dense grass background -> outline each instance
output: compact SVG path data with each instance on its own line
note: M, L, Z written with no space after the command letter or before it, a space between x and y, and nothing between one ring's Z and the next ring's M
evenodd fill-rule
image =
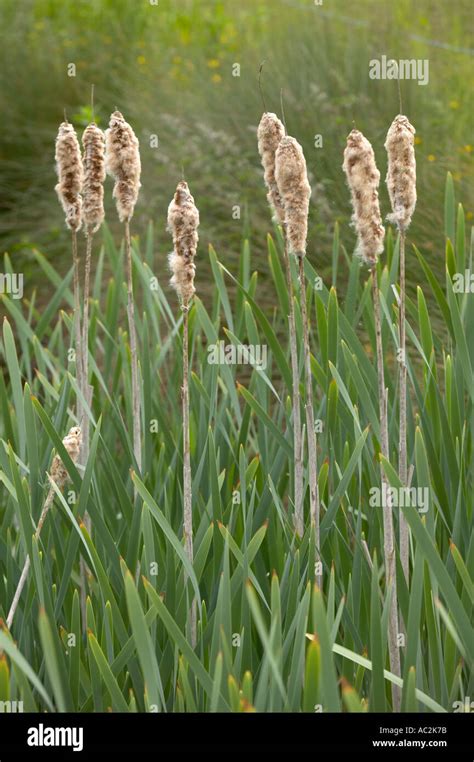
M142 143L143 185L135 224L144 235L149 219L154 219L160 232L166 207L183 168L199 200L202 214L202 240L217 247L224 263L237 265L241 235L254 232L255 249L263 256L268 215L259 166L255 159L256 128L263 108L256 83L259 64L266 59L263 81L268 109L280 112L280 88L284 89L288 130L303 144L313 189L309 245L323 274L330 276L332 231L339 220L343 244L352 248L352 236L346 225L351 212L341 170L343 146L354 121L373 143L383 177L387 166L383 144L386 132L399 107L396 83L368 79L369 59L382 56L430 59L430 83L426 88L413 82L402 82L403 109L417 129L419 206L410 233L411 241L423 241L428 260L439 277L443 275L442 207L445 172L451 170L463 199L468 221L474 212L473 123L469 101L473 86L472 13L470 0L434 4L428 0L388 2L361 0L355 4L340 0L318 7L310 0L211 0L207 2L162 0L154 7L146 0L78 0L72 4L54 0L25 0L20 13L14 0L0 0L0 10L4 41L0 54L0 104L4 122L0 136L1 178L0 234L3 245L32 277L40 277L30 253L31 245L46 246L61 274L68 269L67 243L61 213L54 196L53 140L64 109L79 128L90 118L90 83L96 85L96 115L104 128L111 112L117 105L133 125ZM203 295L213 286L210 269L204 264L201 274ZM414 285L422 275L413 257L407 264ZM67 77L67 64L76 63L76 77ZM323 148L314 148L314 134L323 135ZM232 218L233 205L241 206L241 221ZM150 134L159 136L159 148L150 148ZM232 64L241 65L241 77L232 77ZM385 188L381 188L383 209L389 208ZM169 246L159 237L156 246ZM109 223L116 219L110 206Z
M317 387L316 413L325 427L319 438L319 485L322 502L321 549L324 564L323 589L314 588L314 545L309 527L301 541L294 537L291 514L292 445L289 354L278 338L284 331L288 299L281 267L281 242L278 232L267 241L273 310L267 315L261 308L260 258L252 257L250 241L243 241L238 272L225 269L212 248L209 252L214 297L208 309L198 296L191 311L192 382L191 419L195 561L191 569L182 545L180 372L181 322L176 307L150 279L157 268L152 225L144 239L134 241L134 276L144 309L137 317L143 397L144 443L143 473L133 469L129 347L122 321L125 301L123 254L106 228L97 268L91 324L90 357L94 387L91 452L83 480L71 462L72 485L58 496L38 543L30 539L46 493L45 476L54 446L64 456L61 440L74 419L75 390L74 367L66 361L71 332L71 271L63 281L42 253L34 255L55 293L46 310L37 310L35 295L20 304L6 297L1 351L6 370L0 374L1 435L0 460L0 614L5 617L27 552L33 564L10 635L0 631L0 699L23 699L26 710L131 711L253 711L390 711L392 675L387 670L387 592L384 585L382 511L369 506L369 489L379 483L379 445L373 317L367 273L357 260L342 256L335 240L331 287L315 293L312 257L305 263L313 333L312 366ZM452 274L472 265L473 249L467 245L463 209L456 209L451 177L446 185L446 278L441 285L419 250L414 252L425 274L414 301L408 300L409 382L409 461L414 467L413 486L429 488L429 510L422 518L414 508L404 510L411 530L411 582L408 590L399 568L399 600L407 638L402 650L403 708L414 711L452 711L454 702L472 694L474 569L473 494L474 306L472 294L453 294ZM396 282L399 249L390 234L380 269L388 382L391 462L384 465L394 486L397 444L396 303L392 287ZM208 364L208 347L220 338L233 343L268 345L270 363L263 371L241 368ZM194 652L186 638L186 612L195 593L199 601L198 643ZM430 293L445 320L446 343L432 329L426 301ZM81 619L79 557L90 566L85 617ZM344 268L349 288L339 296L336 286ZM87 508L92 520L92 537L80 521ZM105 287L100 278L107 264L114 274ZM236 309L231 307L227 289L236 288ZM133 484L140 495L133 506Z

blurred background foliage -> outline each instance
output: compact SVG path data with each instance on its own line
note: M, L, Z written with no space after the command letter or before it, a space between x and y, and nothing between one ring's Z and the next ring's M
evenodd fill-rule
M311 0L178 0L78 0L69 3L62 0L0 0L3 44L0 49L0 107L3 121L0 133L0 238L2 250L11 253L16 267L32 278L40 278L30 249L39 246L64 274L70 266L68 236L54 191L54 139L64 108L80 133L91 117L90 90L95 83L95 118L104 129L111 111L117 106L134 127L141 141L143 184L133 232L143 234L148 220L154 220L157 233L156 274L166 279L165 255L170 245L165 230L166 208L183 171L201 210L201 239L203 247L212 240L225 264L236 266L243 227L251 235L265 271L264 236L270 225L256 144L256 128L263 108L256 80L261 61L266 60L262 81L268 110L280 112L280 91L283 87L287 129L303 144L313 189L308 256L323 276L330 273L332 235L336 221L341 222L341 240L351 252L355 237L349 226L349 198L341 168L345 137L355 123L373 143L383 179L386 168L384 141L388 126L400 107L396 82L371 80L368 75L370 58L429 58L429 85L401 82L403 109L416 127L419 201L410 235L440 276L444 269L442 215L445 171L452 171L458 196L463 198L468 224L474 211L473 168L473 112L469 104L473 86L472 1L436 4L428 0L360 0L356 3L338 0L317 5ZM206 256L199 274L201 295L212 285ZM107 222L114 227L116 217L107 180ZM421 274L412 256L407 266L414 283ZM390 210L384 183L381 188L382 213ZM315 148L315 134L323 135L323 147ZM67 76L70 63L76 66L76 77ZM233 76L235 63L240 65L240 76ZM241 218L236 220L235 205L240 206Z

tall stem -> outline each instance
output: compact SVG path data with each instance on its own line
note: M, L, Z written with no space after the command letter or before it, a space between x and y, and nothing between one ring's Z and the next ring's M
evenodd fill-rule
M398 607L396 577L396 565L393 518L391 501L389 497L388 481L381 462L381 479L383 490L383 515L384 549L386 584L390 600L388 644L389 649L390 667L393 674L400 676L400 658L397 641L399 631L398 622ZM388 415L387 406L387 398L385 386L380 304L376 265L372 270L372 282L376 339L376 346L381 439L381 452L385 459L389 461ZM398 686L392 685L393 712L400 712L400 690Z
M73 229L72 234L73 279L74 317L75 349L76 382L79 390L83 394L83 355L81 329L80 300L80 281L79 262L77 242L77 232ZM76 415L79 425L82 425L83 411L82 402L78 396L76 407Z
M18 605L21 594L25 584L30 566L30 557L27 556L10 609L7 616L6 624L8 629L11 629L12 622ZM55 492L52 485L51 485L40 516L34 536L36 540L39 538L42 528L48 512L53 502Z
M407 375L406 352L406 329L405 322L406 300L405 269L405 230L400 228L400 297L399 320L399 391L400 395L399 416L399 477L403 487L407 487ZM400 559L407 585L409 582L409 527L404 514L400 510L399 521Z
M300 414L301 403L299 385L299 373L296 330L292 280L291 274L290 261L286 231L284 228L284 262L286 275L289 304L289 312L288 316L290 349L292 372L292 397L293 419L294 459L294 525L297 536L303 537L304 529L303 500L303 475L301 413Z
M127 312L130 338L131 366L132 407L133 425L133 444L134 454L138 469L140 472L142 463L141 450L141 408L138 365L137 343L135 322L132 271L131 245L129 220L125 220L125 238L127 281Z
M303 327L303 343L305 378L305 406L308 449L310 501L310 515L315 534L316 558L320 562L320 507L317 477L317 449L313 400L312 376L310 354L309 327L309 320L306 303L306 290L304 270L304 256L298 256L302 319ZM321 587L321 575L317 573L316 577L318 586Z
M89 322L90 274L93 236L88 233L86 236L86 253L84 279L84 290L83 301L84 305L82 335L83 357L83 395L89 407L92 400L90 387L88 382L89 374L88 370L89 366L89 353L88 346ZM89 435L90 425L88 416L85 412L82 429L83 431L82 462L84 466L87 462L89 453Z
M182 395L183 441L183 466L184 526L185 550L191 565L193 562L193 540L192 517L192 481L190 457L189 407L189 319L189 304L183 304L183 372ZM190 614L191 628L191 642L194 649L197 641L196 620L196 598L192 603Z

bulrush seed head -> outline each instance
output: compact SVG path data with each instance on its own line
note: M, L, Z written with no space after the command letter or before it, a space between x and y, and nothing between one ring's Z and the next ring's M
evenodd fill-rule
M405 115L397 115L393 121L388 131L385 144L388 157L388 167L386 182L392 208L392 213L388 215L387 219L398 226L402 230L406 230L410 224L417 200L416 187L416 164L414 146L415 129Z
M267 189L267 199L274 216L276 222L283 225L285 220L285 213L283 204L275 177L275 157L276 151L281 140L285 134L285 130L283 125L279 118L273 113L269 112L265 112L260 121L257 134L258 140L258 149L264 171L264 178Z
M195 292L194 283L195 272L194 257L196 253L198 241L199 211L195 205L194 200L185 181L180 181L178 185L174 196L168 208L168 229L173 238L174 250L169 256L169 265L172 275L170 283L175 289L184 307L187 307Z
M358 238L356 253L363 261L372 266L377 263L378 257L382 252L385 230L383 226L379 206L378 189L380 178L380 173L377 168L373 149L370 143L360 131L353 129L348 137L345 150L343 167L351 193L351 197L353 209L352 222L356 230Z
M82 441L82 432L80 427L72 427L69 431L66 437L63 438L62 442L72 461L76 463L79 457ZM53 459L50 471L51 478L60 488L69 480L69 475L59 455L57 453Z
M84 203L83 215L86 235L93 235L100 227L104 219L104 190L103 185L106 176L105 167L105 136L103 132L95 123L90 123L83 133L82 140L84 151L83 161L84 165L84 187L83 191Z
M277 149L275 159L275 175L278 188L285 212L285 223L290 252L297 256L305 256L307 234L309 202L311 194L311 189L308 179L305 158L300 144L293 137L285 136L280 142Z
M121 222L129 221L133 215L141 185L140 180L141 166L139 150L139 142L132 128L125 120L120 112L116 111L110 117L109 127L106 132L106 172L115 179L113 195L116 201L117 211Z
M81 194L83 183L83 169L80 148L76 133L71 123L62 122L57 133L55 155L58 180L55 189L64 211L67 226L72 230L77 232L81 228L82 218L82 199Z

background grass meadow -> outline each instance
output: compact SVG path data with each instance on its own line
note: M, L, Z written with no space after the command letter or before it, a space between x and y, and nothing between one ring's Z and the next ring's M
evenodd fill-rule
M4 621L27 553L33 564L10 632L0 629L0 700L23 700L25 711L184 711L391 712L393 683L400 686L404 711L456 712L473 693L474 510L474 294L454 291L455 274L473 269L472 209L472 40L470 3L432 7L431 3L334 2L317 8L310 2L136 2L25 2L22 6L3 0L0 99L4 120L0 137L3 270L25 273L24 299L1 296L3 321L0 345L0 617ZM411 529L409 585L398 562L398 595L404 634L401 679L390 673L387 648L388 595L384 575L382 511L369 505L370 489L379 484L380 436L370 275L355 257L347 190L341 168L345 138L354 121L374 144L378 165L385 175L384 137L399 105L396 84L368 80L368 59L382 55L430 59L430 85L402 84L403 108L417 128L418 203L408 242L408 456L413 486L429 490L428 512L402 508ZM72 276L69 239L54 191L54 139L65 108L78 130L90 120L90 82L96 86L96 113L102 128L116 105L140 135L144 183L132 229L143 418L143 466L139 474L133 459L129 337L126 329L123 245L107 180L107 223L96 237L89 346L92 389L90 458L83 474L68 459L61 440L75 422L76 382L68 354L72 341ZM310 243L306 260L316 418L324 423L318 446L323 586L314 587L315 552L306 494L304 537L296 538L292 527L293 455L286 293L280 231L271 226L256 143L256 129L262 110L256 73L266 58L263 81L267 105L277 112L283 86L287 129L303 144L314 190L310 212ZM181 376L182 322L176 299L168 289L166 209L183 169L201 214L195 300L190 314L191 440L195 558L191 567L183 548ZM390 462L381 461L391 484L397 487L398 403L396 288L399 258L398 237L389 228L379 270L389 411ZM267 368L209 364L208 348L220 341L267 346ZM32 537L47 490L46 475L54 448L70 467L71 483L57 498L38 542ZM187 613L194 596L198 601L198 643L194 650L186 637ZM81 608L80 558L88 564L86 597ZM301 345L301 307L296 300L296 326ZM382 213L390 211L385 189L381 186ZM78 76L67 78L66 66L75 61ZM314 149L314 134L322 133L325 147ZM82 522L86 510L92 519L90 535ZM323 290L314 290L316 274L323 276ZM240 221L231 216L236 203L243 210ZM241 64L241 77L232 77L232 64ZM150 147L151 135L159 135L159 148Z

